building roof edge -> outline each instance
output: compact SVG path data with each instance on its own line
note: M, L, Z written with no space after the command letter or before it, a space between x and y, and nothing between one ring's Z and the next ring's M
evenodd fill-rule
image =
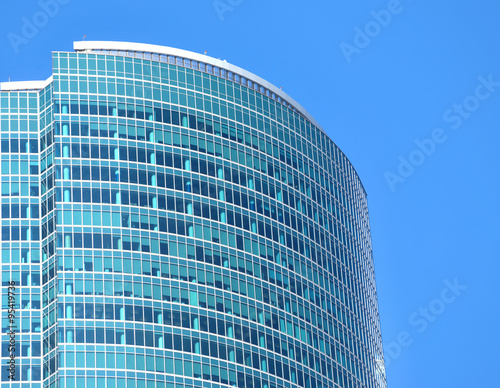
M180 49L164 46L148 44L127 42L103 41L75 41L73 46L75 51L80 52L99 50L134 51L176 56L204 63L224 69L232 72L264 87L286 101L291 105L316 127L325 133L321 126L316 121L300 104L282 90L264 79L240 67L231 64L224 60L217 59L206 55Z
M0 91L17 91L36 90L40 90L44 88L53 82L53 76L50 76L47 80L41 81L26 81L4 82L0 83Z

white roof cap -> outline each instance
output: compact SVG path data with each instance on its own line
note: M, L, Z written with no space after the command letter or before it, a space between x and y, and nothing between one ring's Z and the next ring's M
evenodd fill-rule
M4 82L0 83L0 91L17 91L36 90L40 90L48 86L53 80L52 76L47 79L48 80L42 81L26 81Z
M147 44L126 42L102 41L79 41L74 43L74 49L76 52L98 50L129 51L151 53L180 57L204 63L224 69L245 78L262 86L281 98L286 101L315 126L324 132L321 127L303 107L283 91L262 78L237 66L230 64L224 60L216 59L205 55L171 47Z

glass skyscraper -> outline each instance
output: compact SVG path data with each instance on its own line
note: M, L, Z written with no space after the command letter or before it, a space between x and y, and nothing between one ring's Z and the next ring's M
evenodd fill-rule
M75 52L53 52L53 74L47 81L2 83L0 92L2 265L2 386L31 387L269 387L386 387L366 195L352 164L302 107L282 91L261 78L226 62L183 50L143 44L108 42L75 42Z

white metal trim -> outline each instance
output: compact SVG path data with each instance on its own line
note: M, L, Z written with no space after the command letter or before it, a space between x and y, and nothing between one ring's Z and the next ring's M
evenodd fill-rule
M53 75L44 81L26 81L4 82L0 83L0 91L13 91L36 90L40 90L44 88L53 82Z
M234 73L260 85L266 88L271 92L285 100L310 121L311 123L324 132L320 125L316 121L303 107L287 94L278 88L262 78L237 66L231 64L223 60L213 58L209 56L175 48L163 46L148 44L125 42L103 41L78 41L74 43L74 50L78 52L96 50L134 51L139 52L153 53L163 55L168 55L180 57L204 63L221 68Z

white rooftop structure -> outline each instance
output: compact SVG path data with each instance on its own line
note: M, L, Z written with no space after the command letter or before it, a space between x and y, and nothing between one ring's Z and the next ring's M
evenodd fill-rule
M316 121L302 106L282 90L260 77L237 66L231 64L226 61L210 57L206 55L180 49L170 47L148 44L125 42L103 41L79 41L74 43L74 50L77 52L94 52L99 51L116 55L122 52L124 56L128 53L145 53L169 56L187 59L220 68L244 78L257 84L268 91L270 97L273 93L277 96L293 109L309 120L311 123L324 132L320 125Z

